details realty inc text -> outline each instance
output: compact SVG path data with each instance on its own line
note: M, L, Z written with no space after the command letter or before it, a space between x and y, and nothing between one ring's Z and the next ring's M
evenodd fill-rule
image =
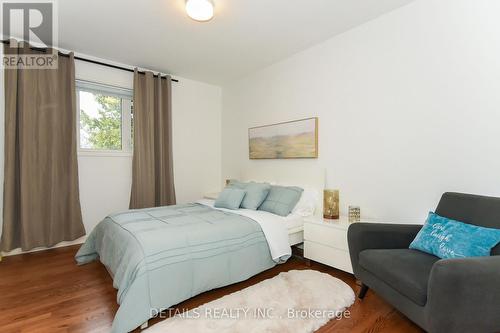
M191 309L167 308L163 309L151 308L150 313L151 317L167 318L176 317L184 319L219 319L223 320L252 319L321 319L325 318L332 319L350 318L350 314L349 310L339 311L323 309L301 309L289 308L284 311L279 312L272 308L199 308Z

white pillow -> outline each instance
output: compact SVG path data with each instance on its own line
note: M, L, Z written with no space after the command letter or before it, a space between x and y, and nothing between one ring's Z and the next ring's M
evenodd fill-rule
M303 217L306 217L314 215L315 209L320 198L319 191L314 189L309 188L305 188L298 202L292 211L292 213Z
M254 179L247 179L249 180L245 180L241 182L249 182L262 183L266 183L272 185L277 185L276 181L266 181Z

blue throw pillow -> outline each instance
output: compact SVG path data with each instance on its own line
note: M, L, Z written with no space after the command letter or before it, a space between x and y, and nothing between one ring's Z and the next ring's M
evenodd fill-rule
M250 182L246 183L235 180L231 180L228 187L233 188L243 189L246 193L241 204L241 207L247 209L256 210L263 202L266 198L270 190L271 186L270 184L264 183Z
M291 187L279 186L271 186L269 193L264 201L258 209L282 216L286 216L291 213L291 212L299 200L303 191L302 188L290 186Z
M232 187L240 189L245 189L247 183L239 181L234 179L230 179L228 184L227 187Z
M235 188L225 187L221 192L214 203L214 207L235 210L239 208L243 199L245 195L245 191L241 189Z
M500 229L487 228L464 223L443 217L431 212L430 212L427 220L425 224L419 232L414 240L410 245L410 249L414 249L429 253L441 258L459 258L485 256L490 256L491 251L500 241Z

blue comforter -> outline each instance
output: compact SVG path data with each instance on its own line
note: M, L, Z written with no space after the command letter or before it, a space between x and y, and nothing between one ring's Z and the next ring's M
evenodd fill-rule
M120 306L113 323L112 332L127 332L133 330L161 310L181 302L203 292L244 280L260 272L273 267L276 263L272 260L267 242L259 224L251 219L235 214L221 211L199 204L179 205L129 211L108 216L96 226L76 255L77 264L84 264L99 258L113 277L113 285L118 290L117 301Z

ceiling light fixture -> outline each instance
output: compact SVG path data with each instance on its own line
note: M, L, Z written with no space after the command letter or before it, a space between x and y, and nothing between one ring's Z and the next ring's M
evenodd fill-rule
M213 18L214 12L214 6L211 0L186 0L186 11L189 17L197 21L207 21Z

